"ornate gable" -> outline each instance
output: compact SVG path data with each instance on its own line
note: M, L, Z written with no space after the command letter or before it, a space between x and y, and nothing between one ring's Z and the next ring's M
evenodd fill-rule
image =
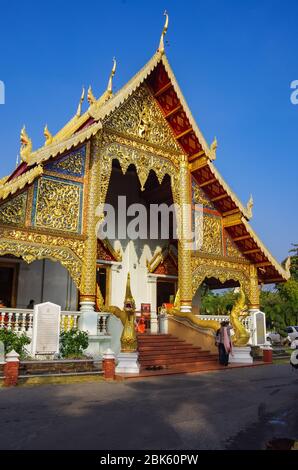
M142 139L148 143L153 144L170 151L182 153L182 150L176 141L169 126L166 122L161 111L146 86L142 84L112 115L112 116L106 119L104 125L120 133L125 134L138 139Z
M246 258L242 253L240 249L238 248L236 244L232 239L232 237L228 234L226 230L225 230L224 234L225 240L225 250L226 256L236 258L243 259L245 260Z
M214 205L203 190L199 186L193 178L192 183L192 203L195 204L200 204L204 207L214 210L215 210L215 206Z
M84 177L85 168L86 150L86 146L82 146L84 147L79 148L74 151L67 154L57 160L49 163L45 166L45 170L70 176L77 177Z
M0 205L0 224L16 225L23 226L25 222L26 213L27 195L27 191L26 191L12 198Z

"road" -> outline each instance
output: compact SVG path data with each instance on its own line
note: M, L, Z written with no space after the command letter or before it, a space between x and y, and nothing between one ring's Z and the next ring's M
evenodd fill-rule
M275 437L298 439L298 371L292 371L289 365L273 365L205 373L132 380L114 383L101 382L61 385L48 385L7 389L0 389L0 449L66 449L127 450L140 449L198 449L263 449L267 441Z

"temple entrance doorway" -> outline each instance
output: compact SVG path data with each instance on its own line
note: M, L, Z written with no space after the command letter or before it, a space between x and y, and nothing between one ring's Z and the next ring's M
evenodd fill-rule
M197 291L193 299L193 313L205 315L226 315L230 313L238 294L240 287L239 281L229 280L223 283L215 278L205 278L205 279Z
M159 311L162 306L163 303L174 303L175 297L177 290L177 280L168 278L159 278L157 281L157 310Z
M3 306L10 308L16 307L17 279L18 281L18 264L0 261L0 300Z

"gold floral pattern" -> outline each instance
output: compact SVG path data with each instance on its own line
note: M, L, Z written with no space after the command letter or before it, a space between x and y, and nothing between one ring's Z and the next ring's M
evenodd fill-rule
M20 225L20 226L24 225L26 212L27 192L24 192L4 203L0 205L0 224L7 224Z
M46 228L71 232L79 232L80 206L80 186L74 184L70 184L46 178L42 178L38 183L38 190L36 203L35 226L41 228Z
M176 142L171 130L146 86L143 85L135 91L130 98L115 111L112 115L105 120L104 125L124 134L132 136L157 145L162 148L182 153L181 149Z

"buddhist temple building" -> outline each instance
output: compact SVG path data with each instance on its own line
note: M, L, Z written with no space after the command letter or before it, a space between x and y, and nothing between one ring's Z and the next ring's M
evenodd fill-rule
M217 140L208 145L193 117L180 89L165 53L164 38L167 28L167 20L158 49L148 63L117 92L113 94L113 78L117 68L115 59L106 90L99 98L95 97L90 87L87 93L87 109L83 112L85 95L84 90L75 115L56 133L46 126L44 130L45 144L36 151L25 127L21 132L21 161L13 173L0 179L0 298L7 307L26 308L32 298L36 304L47 301L59 304L63 310L81 310L82 326L95 334L92 319L100 299L101 305L122 307L125 294L127 274L130 273L131 287L137 310L141 310L141 304L150 305L151 314L156 315L161 304L172 301L179 288L181 312L189 312L200 309L200 287L204 281L211 289L242 286L249 309L258 309L260 285L287 281L290 271L275 259L250 226L253 200L243 205L215 167ZM103 216L102 208L106 202L116 207L118 196L125 196L127 206L138 203L148 207L151 203L192 207L192 212L200 210L202 218L202 242L199 249L190 250L187 244L188 234L191 224L187 210L181 210L180 219L181 234L177 240L170 234L167 240L161 238L132 240L128 236L100 240L97 233ZM116 234L122 228L117 225Z

